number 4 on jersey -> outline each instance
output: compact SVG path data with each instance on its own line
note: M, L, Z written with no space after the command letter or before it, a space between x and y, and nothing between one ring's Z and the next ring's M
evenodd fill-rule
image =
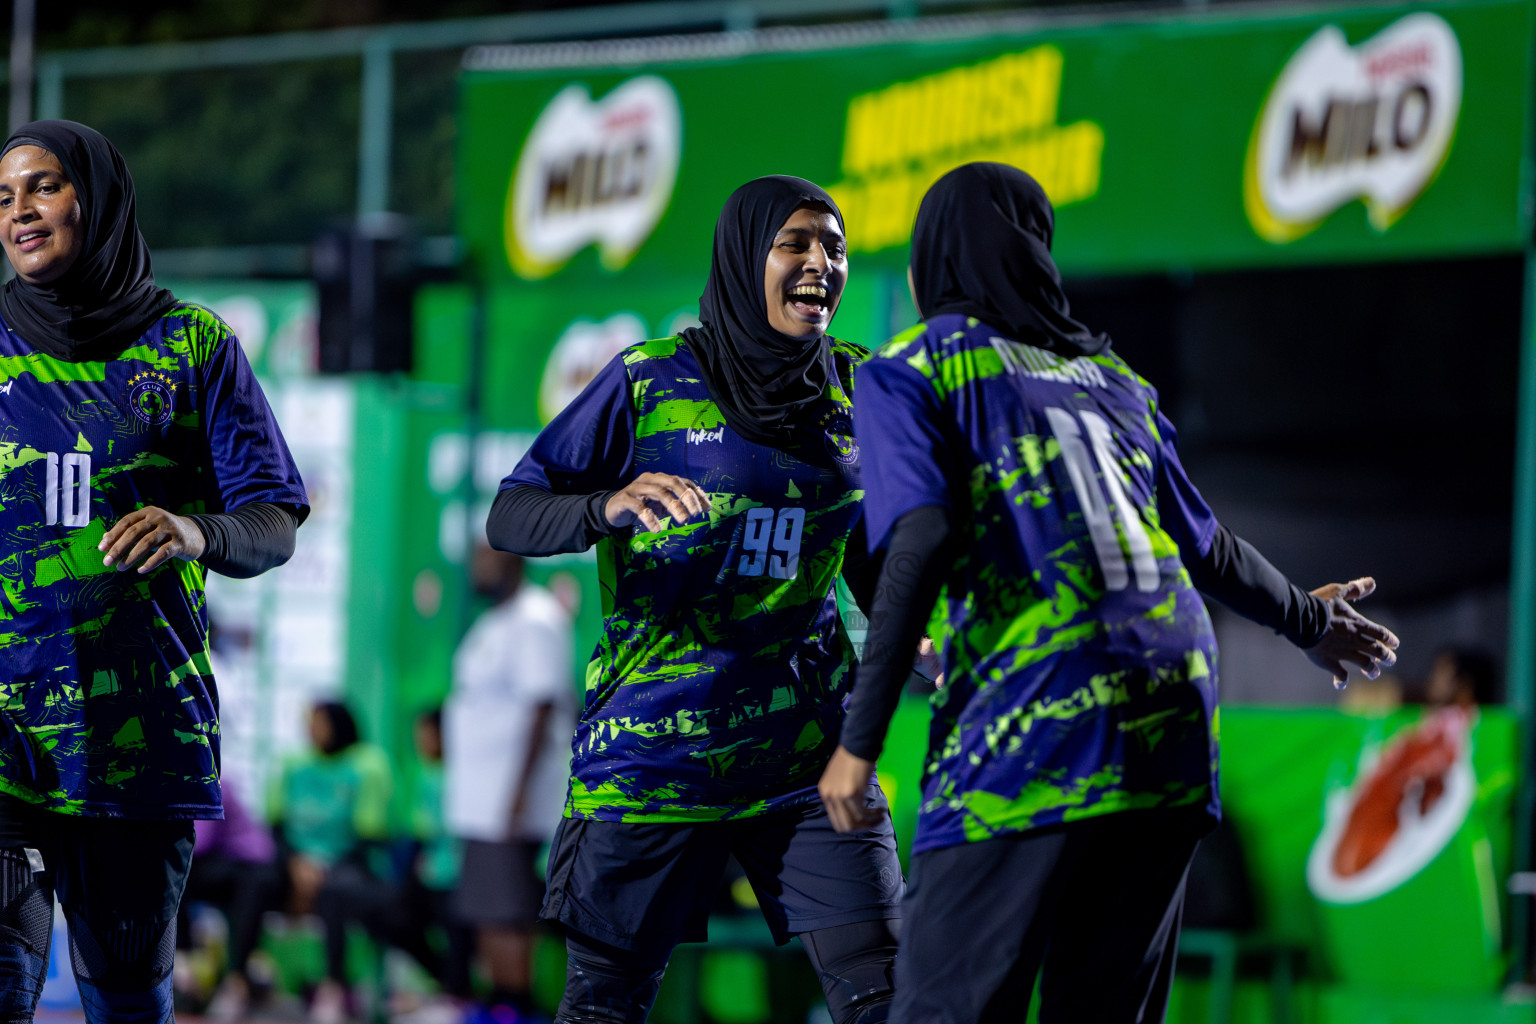
M1049 406L1045 413L1060 447L1072 485L1088 525L1094 549L1104 575L1106 591L1126 590L1130 577L1120 535L1129 551L1138 591L1154 592L1160 584L1160 575L1147 530L1127 496L1120 465L1114 451L1112 433L1108 423L1099 414L1089 411L1079 412L1087 434L1087 445L1076 416L1064 409ZM1114 520L1118 518L1121 529L1117 532Z

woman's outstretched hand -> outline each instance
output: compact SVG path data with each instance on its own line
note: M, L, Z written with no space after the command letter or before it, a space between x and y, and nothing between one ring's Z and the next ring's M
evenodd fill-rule
M1347 684L1348 666L1352 665L1368 678L1377 679L1382 668L1394 665L1399 640L1391 631L1357 612L1350 603L1362 599L1374 591L1375 583L1372 577L1362 577L1344 584L1332 583L1310 592L1328 604L1329 622L1321 641L1303 651L1312 662L1332 674L1336 688L1343 689Z
M819 792L831 823L837 832L844 833L869 829L879 824L885 815L884 809L868 807L867 802L870 783L875 770L875 764L851 753L840 745L836 749L825 770L819 784Z
M662 528L660 519L662 515L671 516L674 526L684 523L694 516L704 514L710 507L710 497L699 485L688 479L663 473L646 472L608 499L604 511L605 519L612 527L621 528L637 524L648 532L659 532Z
M140 574L148 573L174 557L189 561L197 559L206 549L206 540L196 523L191 519L175 515L155 506L149 506L126 514L107 531L98 545L98 550L105 552L103 564L121 571L137 566Z

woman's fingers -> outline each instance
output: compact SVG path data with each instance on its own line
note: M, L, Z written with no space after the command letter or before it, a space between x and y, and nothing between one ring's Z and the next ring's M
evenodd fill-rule
M1392 667L1396 661L1396 654L1389 646L1378 641L1370 641L1367 646L1367 650L1370 656L1383 667Z
M135 551L143 547L144 539L153 533L154 525L150 520L136 512L129 515L136 517L132 522L127 522L127 517L110 531L116 537L104 536L102 543L108 545L105 550L103 564L109 566L116 565L120 571L127 566Z
M116 565L119 572L137 565L148 556L155 554L165 541L162 531L151 526L138 534L138 540L133 545L125 556L120 559Z
M867 806L864 793L854 796L823 796L823 803L827 810L829 820L835 830L841 833L866 830L879 824L883 816L881 810Z
M616 526L630 525L625 513L650 533L662 530L661 517L670 517L676 526L707 512L710 507L710 497L699 485L688 479L660 473L645 473L638 477L611 499L607 513L610 523Z
M121 571L137 566L140 573L148 573L175 556L190 560L201 555L204 549L204 542L195 525L157 507L150 506L127 514L105 533L97 548L104 552L103 564Z
M1362 636L1389 649L1396 649L1400 643L1398 637L1387 628L1373 621L1362 616L1358 616L1358 632Z
M140 509L129 513L107 530L98 545L98 550L106 553L102 564L111 565L117 561L132 543L132 537L125 542L125 538L145 517L146 510Z
M828 818L835 831L840 833L848 831L848 823L843 806L840 801L823 795L823 803L827 812Z
M1345 600L1352 602L1358 601L1371 594L1376 586L1374 579L1370 577L1363 577L1350 581L1344 585L1343 596Z
M650 533L660 532L662 528L659 518L642 499L635 513L636 517L641 526Z
M148 573L168 561L176 555L181 553L182 549L176 537L172 534L162 536L158 532L149 538L153 545L148 550L149 556L138 569L138 573Z
M669 496L669 507L674 509L674 517L684 521L694 516L703 514L709 507L710 503L707 494L694 482L686 478L672 476L668 474L653 474L658 477L657 484ZM675 510L675 506L681 506L681 515Z
M829 821L837 832L859 831L873 827L883 818L883 810L869 806L868 800L870 781L874 771L874 763L855 756L839 745L825 769L818 785L819 794L827 811Z

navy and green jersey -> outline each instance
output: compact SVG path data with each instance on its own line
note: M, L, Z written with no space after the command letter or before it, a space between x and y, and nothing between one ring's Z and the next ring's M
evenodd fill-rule
M709 514L678 526L665 517L660 534L626 529L598 543L605 620L602 638L587 669L585 704L574 739L567 816L619 821L699 821L753 815L816 800L815 784L836 742L853 656L833 595L846 545L859 521L858 452L851 420L852 369L866 350L835 341L833 379L782 450L753 443L732 432L709 394L686 342L673 337L632 347L611 362L545 430L503 486L531 485L556 493L583 494L619 488L646 471L689 477L711 495Z
M862 368L857 423L863 449L868 535L877 544L909 510L936 505L952 509L966 543L948 575L933 625L949 684L935 698L915 852L1100 814L1139 808L1204 805L1217 814L1215 641L1207 612L1179 559L1180 545L1206 552L1217 522L1179 464L1171 424L1159 411L1155 391L1114 352L1070 359L1009 339L977 320L948 314L896 337Z
M6 326L0 337L0 735L0 791L52 810L83 815L168 818L219 817L217 698L209 666L202 566L174 559L147 574L104 566L97 546L108 528L130 511L153 505L176 514L227 511L257 500L305 506L302 482L238 342L224 323L206 309L180 303L152 325L137 343L108 361L65 362L31 347Z
M359 742L331 755L309 751L291 756L284 764L269 790L268 817L275 824L281 824L284 843L292 850L329 866L347 858L364 842L386 839L393 779L386 753L375 745Z

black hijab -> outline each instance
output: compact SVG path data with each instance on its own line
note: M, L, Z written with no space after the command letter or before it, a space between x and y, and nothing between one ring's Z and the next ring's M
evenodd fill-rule
M1053 209L1041 186L1021 169L998 163L976 162L960 166L941 177L923 197L914 225L911 260L915 298L924 319L950 313L970 316L1026 342L1070 358L1095 354L1109 347L1109 337L1094 333L1071 317L1058 270L1050 253L1054 227Z
M821 396L831 375L830 345L826 335L812 341L791 338L775 330L768 321L764 281L767 257L777 232L796 209L807 203L825 206L843 227L840 210L825 191L808 181L783 174L758 178L738 188L728 199L717 221L709 277L700 302L700 326L682 332L699 362L706 387L732 431L756 443L783 446L800 410Z
M25 124L10 135L0 156L21 145L39 146L55 156L77 192L82 213L83 248L74 264L59 278L47 284L31 284L17 276L0 292L0 307L8 324L27 342L57 358L80 361L108 358L137 340L176 300L170 291L155 286L148 249L137 226L133 182L122 156L104 136L89 127L67 120L43 120Z

